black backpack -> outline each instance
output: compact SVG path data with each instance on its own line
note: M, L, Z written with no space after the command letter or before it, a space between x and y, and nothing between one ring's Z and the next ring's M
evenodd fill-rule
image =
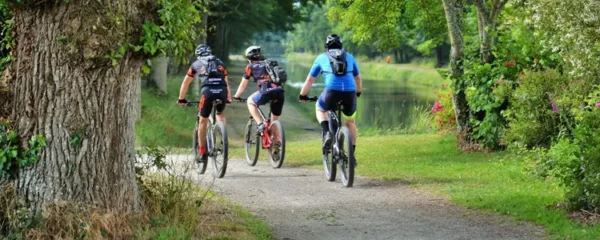
M225 83L224 78L225 80L225 75L220 69L219 71L219 66L221 65L220 61L214 56L213 56L206 58L202 58L200 59L202 63L206 69L205 73L207 77L207 81L202 85L221 85Z
M336 76L343 76L347 74L347 67L346 54L344 50L340 55L334 57L328 52L326 52L327 57L328 56L333 73Z
M265 65L266 69L270 76L272 81L277 84L281 84L287 81L287 72L280 66L279 66L277 61L273 60L267 60L269 59L265 60Z

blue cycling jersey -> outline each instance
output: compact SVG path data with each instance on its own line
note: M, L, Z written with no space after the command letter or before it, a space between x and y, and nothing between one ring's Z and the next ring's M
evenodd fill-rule
M338 91L349 92L356 91L356 87L354 79L355 76L359 75L359 69L356 62L355 58L350 53L346 53L347 69L346 75L342 76L338 76L334 75L332 69L329 58L326 53L321 53L315 60L310 71L310 76L314 77L318 77L319 73L322 73L326 89L334 90Z

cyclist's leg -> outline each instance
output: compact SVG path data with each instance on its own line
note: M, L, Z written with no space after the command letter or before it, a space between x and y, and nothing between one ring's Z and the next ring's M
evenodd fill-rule
M254 120L259 124L263 123L263 119L258 110L258 106L260 105L263 100L262 94L258 91L254 93L253 93L249 99L248 97L247 103L249 111Z
M269 100L270 101L271 117L271 122L274 122L279 120L282 113L284 101L284 92L280 92L272 95ZM274 131L271 133L275 136L279 136L279 132ZM276 128L271 128L274 129Z
M216 119L226 125L226 118L224 112L224 111L226 107L227 96L227 92L226 88L224 88L218 89L218 88L214 90L213 91L214 100L219 99L222 101L222 104L215 106L216 108Z
M357 107L357 102L356 93L354 92L344 92L342 96L343 112L345 123L348 128L349 129L352 136L352 142L354 146L356 145L357 131L355 123L355 119Z
M207 125L209 121L208 117L209 117L212 110L212 106L211 93L209 87L204 87L201 92L201 97L199 107L200 119L198 135L198 139L200 140L199 151L200 155L206 154L206 133Z
M327 111L332 110L334 106L332 106L332 102L335 102L334 95L333 91L325 89L319 97L316 104L316 116L322 128L322 142L323 140L322 148L329 148L333 138L333 134L335 133L335 129L331 129L332 125L328 120L327 115L328 115Z
M268 100L272 100L270 104L271 114L271 121L275 121L279 120L280 116L282 113L285 97L284 99L284 92L279 92L274 95L272 99Z

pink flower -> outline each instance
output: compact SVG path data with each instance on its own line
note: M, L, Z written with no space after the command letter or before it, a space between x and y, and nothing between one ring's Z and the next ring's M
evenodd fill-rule
M600 102L597 102L596 105L596 107L600 108Z
M436 113L441 111L443 110L443 106L439 101L437 102L436 102L432 108L432 112Z

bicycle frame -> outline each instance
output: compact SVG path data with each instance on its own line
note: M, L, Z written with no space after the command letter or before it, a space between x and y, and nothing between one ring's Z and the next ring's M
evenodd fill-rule
M269 117L265 117L264 113L263 112L258 105L256 106L265 124L265 127L263 131L262 138L262 148L265 149L270 148L273 143L271 139L269 130L271 126L271 120L270 118L271 112L269 113Z
M328 111L328 114L331 119L334 120L335 124L335 130L334 127L334 123L330 121L330 132L333 134L332 145L334 151L333 153L336 163L339 158L340 158L339 154L338 137L342 122L339 116L343 116L341 115L342 113L343 107L339 101L336 105L336 110L332 110Z

